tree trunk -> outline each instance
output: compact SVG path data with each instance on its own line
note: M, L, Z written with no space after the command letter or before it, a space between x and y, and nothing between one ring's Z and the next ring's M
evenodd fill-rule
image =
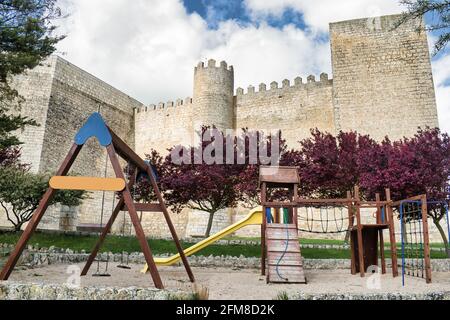
M438 230L443 240L447 255L450 259L450 254L449 245L448 241L447 236L444 230L440 224L440 220L434 219L433 218L433 222Z
M210 211L209 216L207 227L205 234L205 236L207 239L210 235L210 234L212 227L213 220L215 212L211 212Z
M23 221L22 223L18 223L14 225L13 230L15 232L20 232L21 230L21 228L23 224Z

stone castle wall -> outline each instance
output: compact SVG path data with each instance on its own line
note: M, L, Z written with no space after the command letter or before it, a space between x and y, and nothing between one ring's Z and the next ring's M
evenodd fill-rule
M419 126L439 127L427 36L425 32L417 33L416 29L423 21L419 20L410 22L395 29L395 24L399 18L398 14L372 19L361 19L334 23L330 24L330 34L332 55L333 83L334 90L333 94L336 117L336 128L343 131L354 130L363 133L368 133L376 139L381 140L388 134L391 140L413 135Z
M192 102L192 98L187 98L183 100L179 99L175 102L160 103L157 105L144 106L135 110L135 129L137 134L135 136L135 151L142 157L149 153L152 148L163 154L167 154L167 149L175 145L186 142L190 144L193 137L193 130L192 118L195 108Z
M234 72L233 67L228 67L226 62L222 61L219 66L216 66L216 60L210 59L206 67L202 62L195 68L194 73L193 101L195 108L192 121L195 129L199 129L203 125L216 126L219 130L234 129L233 99L234 83Z
M330 132L335 132L332 99L333 81L328 79L328 75L323 73L320 77L320 81L316 81L314 76L309 76L305 84L300 77L296 78L292 86L289 80L284 80L280 88L277 82L271 82L269 90L265 84L260 84L257 93L253 86L249 87L246 92L240 88L237 89L237 95L235 99L236 129L247 128L257 130L262 130L266 132L273 130L282 130L283 137L285 138L289 147L297 147L299 140L310 136L310 128L318 128Z

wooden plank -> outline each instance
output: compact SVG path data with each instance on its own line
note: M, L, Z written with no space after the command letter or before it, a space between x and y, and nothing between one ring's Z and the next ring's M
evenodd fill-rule
M270 265L276 265L278 264L282 265L299 266L303 266L303 263L299 253L292 253L288 254L291 255L281 253L270 253L269 251L268 256L267 263Z
M267 222L266 211L267 207L263 204L266 202L267 192L267 184L263 181L261 188L261 202L263 206L262 216L261 233L261 257L260 261L261 269L261 275L266 275L266 257L267 253L266 252L267 248L266 241L266 234Z
M278 268L274 265L270 265L269 268L269 272L276 274L277 274L277 268L278 270L282 276L287 275L304 275L304 272L302 268L295 266L279 266Z
M300 252L300 247L297 241L297 240L288 241L288 243L286 246L286 241L282 240L269 240L267 241L268 247L268 251L271 252L283 251L294 252Z
M288 229L297 230L297 228L295 224L278 224L272 223L274 224L268 224L267 227L268 231L270 229L281 229L285 230Z
M162 280L158 271L150 248L146 238L145 234L134 206L134 202L127 186L122 193L123 197L125 203L128 208L129 215L135 230L136 236L138 239L143 253L148 266L149 266L150 272L152 278L156 288L160 289L164 289L164 284L163 286ZM116 176L125 180L123 172L116 154L115 149L113 143L107 147L108 154Z
M149 212L163 212L163 210L160 204L156 203L134 203L134 204L136 211ZM128 211L128 208L124 205L122 209L122 211Z
M306 283L306 279L302 267L281 266L277 267L268 265L269 273L269 282L274 283Z
M299 184L300 180L297 167L275 166L261 166L259 173L259 185L264 182L268 183L271 187L273 183L277 185L280 184Z
M287 253L285 254L283 259L290 260L301 260L301 256L300 254L296 252L297 253ZM279 258L283 253L285 251L281 252L273 251L268 251L268 259L279 259Z
M397 277L399 275L398 270L398 261L395 235L394 218L393 213L393 209L392 205L387 205L387 212L389 227L389 234L390 240L392 269L393 277ZM385 189L386 197L386 201L391 201L391 196L390 189Z
M386 274L386 265L384 249L384 243L383 230L381 229L382 230L378 230L379 236L380 257L381 261L382 274ZM376 194L377 210L377 224L381 224L383 222L382 219L382 206L380 203L380 194L378 193Z
M288 266L299 267L303 267L303 266L302 262L293 260L294 261L286 261L283 259L279 261L278 259L274 260L268 260L268 265L271 266L278 266L276 265L283 266Z
M151 183L158 200L158 203L163 214L176 246L178 252L181 258L183 264L190 280L193 284L195 282L195 278L184 251L182 247L174 226L171 219L161 193L157 184L151 168L147 165L146 170L147 175L149 178Z
M267 229L267 232L266 232L268 239L274 239L272 240L281 239L288 239L286 238L293 239L297 239L298 237L298 233L297 229L288 229L287 231L282 229Z
M53 189L62 190L75 190L98 191L116 191L114 192L122 191L125 187L125 182L123 179L115 178L108 178L86 177L60 176L55 176L50 179L49 184Z
M364 254L363 243L362 228L361 219L360 208L360 204L359 187L355 185L355 196L356 202L355 206L356 206L357 234L357 243L358 255L355 255L359 257L358 261L359 265L360 276L363 277L365 276L364 263Z
M425 267L426 283L432 283L431 265L430 248L429 239L428 220L428 216L427 199L426 195L423 195L421 201L421 209L423 228L423 233L424 253Z
M348 190L346 195L348 202L348 229L347 233L350 240L350 245L351 251L350 249L351 255L351 273L352 275L356 275L356 263L355 259L356 259L354 250L352 249L354 244L351 235L351 230L354 224L353 203L353 201L350 190L349 192Z

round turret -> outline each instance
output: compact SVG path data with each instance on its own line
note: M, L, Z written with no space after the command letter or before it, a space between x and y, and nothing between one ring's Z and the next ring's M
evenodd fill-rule
M233 109L234 72L232 66L228 67L225 61L220 63L220 66L216 66L216 60L209 60L207 66L200 62L195 69L194 78L194 90L193 103L195 109L193 117L193 123L196 130L202 125L206 125L210 126L214 125L219 129L223 130L228 129L233 129L234 107Z

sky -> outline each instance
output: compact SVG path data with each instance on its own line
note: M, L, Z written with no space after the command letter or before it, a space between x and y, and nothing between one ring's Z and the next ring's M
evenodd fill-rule
M59 0L61 8L68 17L60 20L58 31L68 37L59 43L57 54L145 104L156 104L190 96L193 89L193 68L201 61L206 61L211 58L234 66L236 87L246 88L250 85L256 86L260 83L268 84L273 81L292 80L299 75L305 78L311 74L318 76L322 71L331 74L331 58L328 31L329 22L399 13L403 10L395 0L185 0ZM441 129L450 133L450 49L432 59L437 101ZM429 34L430 46L436 41L436 35Z

